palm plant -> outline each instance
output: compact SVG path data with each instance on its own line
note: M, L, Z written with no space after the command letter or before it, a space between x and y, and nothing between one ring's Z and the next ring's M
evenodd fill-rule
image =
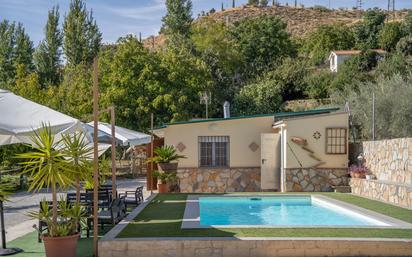
M32 137L32 150L28 152L16 155L17 157L26 160L21 163L24 168L23 173L27 174L33 179L28 191L38 191L44 187L51 188L52 194L52 220L53 224L57 224L58 213L57 192L57 187L66 188L75 184L73 179L76 175L76 171L72 169L70 164L62 152L57 149L60 143L60 141L56 139L51 130L50 126L43 124L41 129L39 131L35 131Z
M170 163L171 161L175 161L180 159L183 158L187 158L183 155L181 155L177 154L176 149L171 145L167 146L157 147L154 151L154 153L157 155L153 157L148 159L149 162L164 163Z
M76 187L76 202L79 203L80 201L80 181L88 181L92 175L91 164L90 166L91 158L91 154L93 149L90 145L84 133L75 133L73 134L67 134L62 136L62 141L63 145L62 152L68 162L70 166L74 171L76 175L75 179Z

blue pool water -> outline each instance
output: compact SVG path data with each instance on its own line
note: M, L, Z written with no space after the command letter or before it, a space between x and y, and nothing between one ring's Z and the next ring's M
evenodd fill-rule
M314 201L310 196L306 197L240 197L199 197L200 217L200 225L249 225L286 226L375 226L380 225L373 220L338 207L334 208L334 205L325 204L320 201Z

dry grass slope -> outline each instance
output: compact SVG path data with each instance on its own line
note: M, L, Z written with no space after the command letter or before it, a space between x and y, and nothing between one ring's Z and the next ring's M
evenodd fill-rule
M302 37L315 30L318 26L326 24L341 23L350 26L360 21L360 17L362 17L362 11L352 10L327 10L320 8L296 8L283 6L275 7L258 7L240 6L242 7L233 8L223 11L214 13L208 16L201 17L195 21L200 22L205 19L214 19L214 20L231 24L244 19L254 18L262 15L275 16L279 17L286 22L289 33L296 37ZM144 42L145 47L158 49L164 45L165 41L164 35L154 36L154 41L152 37L147 38ZM401 19L406 15L406 11L397 11L395 15L397 20Z

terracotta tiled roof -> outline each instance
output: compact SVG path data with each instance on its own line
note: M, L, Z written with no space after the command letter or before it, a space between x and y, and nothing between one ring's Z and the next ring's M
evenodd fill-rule
M362 52L359 50L337 50L335 51L331 51L334 53L338 55L352 55L359 54ZM385 50L381 49L372 49L372 51L382 54L385 54L386 52Z

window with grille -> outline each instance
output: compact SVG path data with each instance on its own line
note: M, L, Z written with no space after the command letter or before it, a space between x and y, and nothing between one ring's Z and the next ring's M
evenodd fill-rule
M230 143L229 136L201 136L198 138L199 142L199 167L225 167L229 166L229 145Z
M345 128L327 128L326 131L326 153L329 154L346 154L347 152L347 129Z

